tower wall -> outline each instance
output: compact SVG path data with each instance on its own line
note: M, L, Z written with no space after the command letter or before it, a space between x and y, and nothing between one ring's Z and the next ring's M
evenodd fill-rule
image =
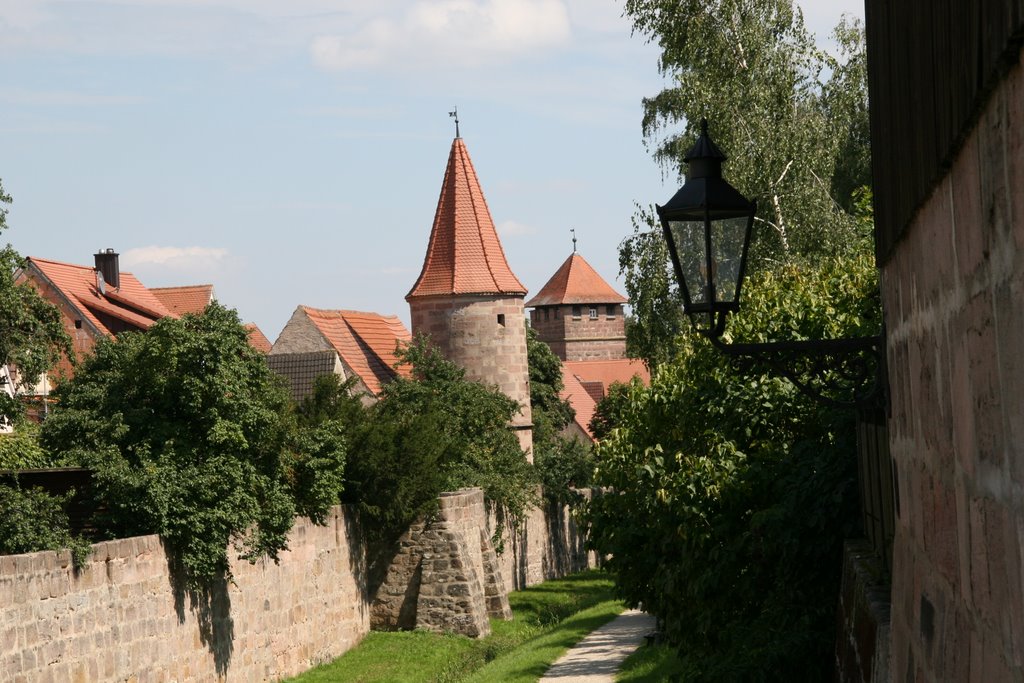
M565 305L538 307L531 311L531 326L538 332L538 338L548 344L556 355L562 360L615 360L626 358L626 345L623 307L617 303L613 305L613 316L607 314L608 304L582 304L580 308L580 316L573 316L573 305ZM597 309L597 318L590 318L591 306Z
M416 297L410 300L412 334L424 333L439 347L446 358L464 368L468 379L495 385L522 407L511 423L522 445L532 462L532 417L529 392L529 380L523 296L452 296Z

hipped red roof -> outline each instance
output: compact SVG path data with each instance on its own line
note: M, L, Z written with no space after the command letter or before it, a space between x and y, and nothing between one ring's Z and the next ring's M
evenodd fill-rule
M524 305L528 307L574 304L606 304L627 303L627 299L612 288L579 253L573 253L559 268L537 295Z
M476 174L463 140L456 137L452 145L423 267L419 277L407 296L407 300L415 297L460 294L492 294L525 295L527 290L510 270Z
M96 272L93 267L81 266L35 257L29 257L30 268L34 266L101 334L112 336L112 332L103 324L97 314L107 314L141 330L148 329L155 321L164 316L179 317L170 310L130 273L122 271L119 275L119 288L115 289L108 284L105 288L105 293L101 294L96 285Z
M260 328L254 323L245 323L244 326L247 332L249 345L258 351L264 354L269 354L273 346Z
M326 310L300 306L302 310L335 349L344 362L364 383L373 394L379 393L382 385L397 375L409 376L409 366L396 366L398 361L395 352L398 343L411 341L411 336L397 316L384 316L379 314L345 310Z

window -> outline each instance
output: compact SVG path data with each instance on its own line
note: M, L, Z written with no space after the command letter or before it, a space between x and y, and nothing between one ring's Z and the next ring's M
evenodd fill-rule
M606 316L608 319L612 319L615 317L616 309L616 305L606 305Z
M504 327L505 325L505 314L497 314L497 321L500 326Z
M581 310L581 306L572 306L572 315L574 319L580 319L582 314Z
M589 318L593 320L597 319L598 317L598 310L595 306L591 306L589 309Z
M549 309L545 308L544 311L544 321L548 321L549 319Z

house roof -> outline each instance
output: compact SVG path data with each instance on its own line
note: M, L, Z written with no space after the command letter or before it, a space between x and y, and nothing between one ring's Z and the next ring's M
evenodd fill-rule
M148 329L159 318L167 316L179 317L170 310L130 273L122 271L120 275L120 287L116 289L107 285L103 294L97 289L96 272L93 267L75 265L37 257L28 257L28 267L35 270L67 299L98 332L109 336L113 334L101 320L100 315L110 316L140 330Z
M625 358L626 359L575 361L563 361L563 367L586 385L593 382L600 382L603 387L603 395L607 395L608 387L615 382L628 383L634 376L638 376L645 384L650 384L650 373L641 360Z
M527 290L510 270L476 174L463 140L456 137L452 145L422 270L406 299L424 296L463 294L500 294L525 296Z
M627 299L612 288L580 254L573 252L542 288L538 294L524 305L528 307L571 304L603 304L626 303Z
M596 401L570 369L563 364L562 368L563 388L559 394L560 398L569 402L575 412L574 420L578 428L593 440L593 435L589 426L596 409Z
M405 366L396 367L398 360L394 353L398 343L411 341L411 336L397 316L384 316L379 314L346 310L328 310L299 306L302 310L336 350L347 367L363 381L369 391L378 394L382 385L397 375L409 376L409 368Z
M149 291L161 301L167 309L180 316L188 313L201 314L214 297L212 283L175 287L149 288Z
M269 354L273 346L268 339L255 323L245 323L244 326L248 333L248 343L256 350L264 354Z

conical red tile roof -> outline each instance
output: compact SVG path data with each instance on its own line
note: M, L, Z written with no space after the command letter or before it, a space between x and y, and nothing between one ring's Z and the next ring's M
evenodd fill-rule
M573 304L588 304L595 303L604 304L627 303L627 299L612 288L580 254L574 252L560 267L544 286L538 294L525 304L526 307Z
M525 295L527 290L510 270L476 174L463 140L457 138L453 141L422 271L406 299L424 296L463 294L490 294Z

